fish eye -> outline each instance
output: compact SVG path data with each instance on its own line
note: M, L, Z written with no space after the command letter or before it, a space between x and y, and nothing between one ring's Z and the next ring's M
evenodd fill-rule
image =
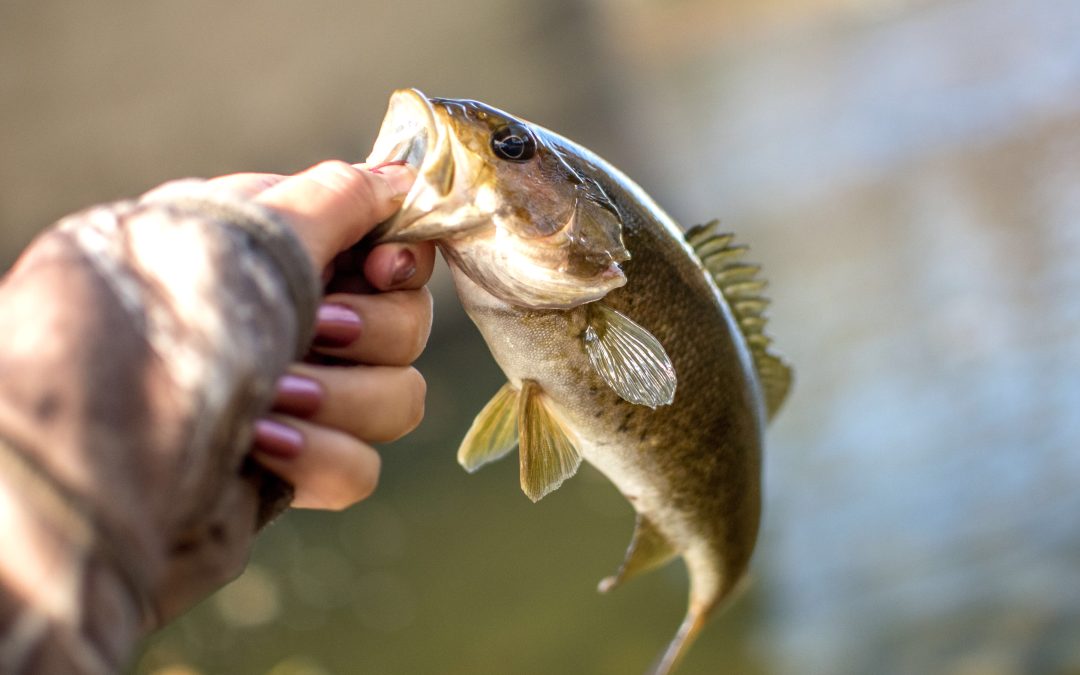
M506 160L517 162L523 162L532 158L536 152L536 141L527 128L520 124L512 123L499 128L492 134L491 145L493 152L499 157Z

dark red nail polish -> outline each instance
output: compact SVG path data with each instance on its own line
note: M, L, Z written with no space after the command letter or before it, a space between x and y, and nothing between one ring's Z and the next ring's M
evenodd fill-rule
M362 320L358 314L346 306L334 304L325 304L320 306L317 313L316 330L314 345L324 347L344 347L354 342L360 337L362 330Z
M391 285L396 286L405 282L415 275L417 270L415 256L411 250L405 249L398 253L393 263L391 278Z
M302 452L304 444L304 437L300 431L283 423L268 419L259 419L254 423L254 446L255 450L280 459L292 459L296 457Z
M274 409L279 412L287 413L299 417L309 417L317 411L322 403L324 394L321 384L315 380L305 377L289 374L278 380L277 387L277 393L274 403Z

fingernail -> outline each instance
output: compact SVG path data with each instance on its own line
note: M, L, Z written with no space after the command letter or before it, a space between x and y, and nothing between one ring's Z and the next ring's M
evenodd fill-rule
M350 308L343 305L333 304L322 304L317 311L316 332L314 342L315 346L332 347L344 347L354 342L360 337L363 325L360 316Z
M392 193L389 198L395 201L401 200L410 190L415 180L415 169L403 161L386 162L373 166L362 165L353 165L381 177Z
M301 432L294 428L277 421L268 419L258 419L254 425L254 449L269 456L281 459L292 459L296 457L302 452L304 444L304 438Z
M396 286L405 282L415 275L417 270L416 265L416 258L412 251L408 249L403 249L397 255L393 263L391 277L391 285Z
M396 160L383 162L368 169L371 173L382 175L382 169L388 166L404 166L407 162L403 159L401 160Z
M277 393L274 403L274 409L280 412L287 413L299 417L308 417L314 414L322 404L324 393L321 384L312 378L288 374L279 379L277 383Z

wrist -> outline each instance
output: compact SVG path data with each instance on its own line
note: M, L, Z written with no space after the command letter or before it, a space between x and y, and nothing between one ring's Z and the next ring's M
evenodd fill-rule
M0 529L11 544L0 558L0 623L6 630L0 645L0 661L10 673L112 673L121 670L134 644L150 623L144 599L145 581L137 578L141 571L126 568L112 552L116 543L110 542L80 500L38 467L32 458L12 444L0 438Z

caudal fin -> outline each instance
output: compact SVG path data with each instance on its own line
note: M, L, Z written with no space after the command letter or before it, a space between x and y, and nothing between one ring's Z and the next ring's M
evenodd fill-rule
M678 631L660 658L648 673L648 675L670 675L682 660L706 623L709 612L704 608L696 608L692 606Z
M707 622L718 610L724 611L753 584L750 575L744 575L731 586L719 593L719 597L713 597L709 600L691 599L687 615L675 635L662 655L646 675L671 675L681 662Z

